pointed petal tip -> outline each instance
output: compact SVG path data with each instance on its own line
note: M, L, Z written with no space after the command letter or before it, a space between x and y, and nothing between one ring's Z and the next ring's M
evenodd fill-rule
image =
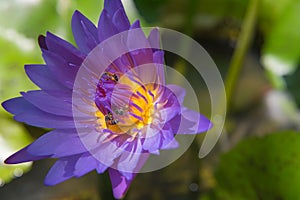
M48 49L46 42L46 37L43 35L39 35L38 38L38 43L40 48L43 49Z
M75 23L74 22L75 19L79 19L83 17L85 18L85 17L79 10L75 10L72 16L72 20L71 23Z
M87 55L88 54L90 53L99 42L98 34L98 30L94 23L89 20L84 14L77 10L73 13L73 14L71 22L72 30L73 35L76 43L80 51Z
M199 123L199 127L198 128L200 132L205 132L212 128L213 127L213 123L206 117L202 115L201 116Z
M160 33L158 28L156 27L154 28L153 28L148 36L148 38L147 38L152 48L156 49L160 49Z
M4 160L4 163L7 164L18 164L21 162L17 162L19 161L14 160L14 156L12 155L10 156Z
M210 120L208 127L207 131L208 130L211 129L214 125Z
M177 130L177 133L180 134L196 134L206 132L213 127L213 123L205 116L195 111L184 108L184 110L181 114L181 120L179 130ZM177 123L178 121L177 117L172 123Z
M109 168L108 170L113 190L113 194L116 199L122 199L126 194L133 179L134 179L135 175L133 175L131 180L127 180L124 175L123 175L118 171L112 168Z
M26 162L30 162L34 159L30 159L32 158L26 153L24 149L21 150L13 154L7 158L5 159L4 163L7 164L17 164Z
M44 185L47 186L53 186L61 182L54 182L48 178L46 177L44 181Z
M4 162L6 164L17 164L21 163L34 161L42 159L51 157L51 155L47 155L39 156L31 154L27 151L27 150L29 146L26 147L18 151L7 158Z
M136 20L131 26L130 29L134 29L141 28L140 24L140 20Z
M59 183L56 183L52 182L45 178L44 183L45 186L53 186Z
M76 15L82 15L80 11L79 10L75 10L73 14L73 16Z
M23 106L24 101L23 97L14 97L16 98L9 99L1 103L1 106L8 112L14 115L15 115L20 112L19 106Z
M116 11L112 17L112 21L115 26L116 28L117 26L118 31L121 32L128 30L130 27L130 23L125 11L123 8L120 8L117 10Z
M52 186L58 184L71 178L74 177L74 164L76 163L77 157L66 157L56 161L54 165L51 168L45 178L44 183L47 186Z
M7 104L9 103L6 103L10 100L5 100L5 101L1 103L1 105L7 112Z
M121 1L122 0L104 0L104 9L107 9L109 13L110 14L112 15L114 13L120 8L124 9L123 5Z

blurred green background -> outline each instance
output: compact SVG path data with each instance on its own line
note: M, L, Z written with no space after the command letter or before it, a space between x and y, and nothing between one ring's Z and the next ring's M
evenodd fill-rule
M199 200L230 199L236 200L269 199L300 199L300 137L299 133L300 123L299 107L300 103L300 71L299 67L300 49L300 0L279 0L275 2L270 0L122 0L131 21L141 19L143 26L156 26L174 29L189 35L200 43L208 52L216 63L224 79L228 98L228 111L224 132L217 145L209 155L202 159L197 158L204 135L200 135L185 154L171 165L161 170L145 174L139 174L133 183L125 199L150 199L161 200L168 199L183 200L195 199ZM103 6L103 0L0 0L0 102L19 95L20 91L36 89L26 76L23 68L24 64L43 63L36 37L49 31L69 41L74 44L70 25L72 13L78 9L96 24ZM2 162L8 156L41 135L46 131L12 121L12 116L0 108L0 199L47 199L62 199L66 200L85 199L111 199L111 194L104 191L110 186L105 175L97 176L95 172L78 179L73 179L52 187L43 187L43 180L54 160L45 160L19 165L6 165ZM201 85L200 76L195 73L187 63L166 53L166 63L185 74L193 85ZM206 109L208 94L200 93L199 98L203 113L209 115Z

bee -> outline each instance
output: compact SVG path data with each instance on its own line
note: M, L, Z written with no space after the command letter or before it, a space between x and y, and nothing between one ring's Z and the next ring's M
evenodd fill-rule
M117 75L113 73L107 72L105 72L104 75L108 77L106 80L111 80L117 82L118 82L119 79Z
M118 120L113 118L113 116L111 112L108 112L107 116L106 114L105 117L105 122L109 125L116 125L119 121Z
M117 115L121 116L125 115L125 114L128 110L129 109L128 106L124 106L119 108L114 109L114 113Z
M124 112L126 112L122 109L116 109L115 112L117 115L122 115L120 116L124 115Z
M105 117L105 121L108 121L113 119L113 117L111 113L112 112L108 112L107 116L106 114Z
M115 125L119 122L116 118L115 120L108 121L107 124L110 125Z

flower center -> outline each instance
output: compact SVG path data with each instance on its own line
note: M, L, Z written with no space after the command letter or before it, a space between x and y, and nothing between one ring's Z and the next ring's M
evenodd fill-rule
M141 130L144 126L151 124L153 118L154 108L154 94L150 91L154 88L150 85L145 86L141 86L127 93L131 93L129 98L120 99L119 106L112 106L113 113L110 112L111 118L106 120L106 124L109 129L118 134L126 133L134 137L140 129ZM123 103L122 100L126 100Z
M114 80L115 85L112 92L110 100L111 107L103 115L99 110L98 114L96 113L97 118L102 118L102 120L97 123L102 123L101 127L105 129L109 129L114 134L113 138L119 135L126 134L134 137L146 126L152 123L154 115L156 97L158 92L158 88L156 84L142 84L138 77L133 75L125 75L121 77L114 76L114 74L109 74ZM103 76L107 76L106 72Z
M135 124L138 129L140 129L149 124L152 122L152 117L154 110L153 101L154 103L154 96L152 92L150 92L151 87L150 85L147 87L141 86L135 92L130 99L130 109L129 114L130 116L129 120ZM152 94L153 96L150 95Z

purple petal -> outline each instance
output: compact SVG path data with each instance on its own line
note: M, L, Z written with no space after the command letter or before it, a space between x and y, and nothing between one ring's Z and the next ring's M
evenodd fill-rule
M122 4L121 0L105 0L104 3L104 9L106 9L109 15L112 16L113 16L116 11L120 9L120 8L124 10L124 8Z
M141 66L145 64L150 64L150 66L153 62L153 54L151 49L141 49L136 51L130 52L132 58L133 58L135 68L136 67ZM142 76L147 73L145 72L143 72L143 67L140 67L135 70L137 71L141 71L137 73ZM157 69L151 69L152 72L156 70ZM142 80L146 79L144 78L146 77L141 77ZM154 76L157 74L150 74ZM140 48L144 46L141 46L137 48ZM149 74L148 75L149 77Z
M125 12L124 8L119 8L114 14L112 18L112 21L115 27L117 28L118 32L122 32L128 30L130 26L130 23Z
M33 82L42 89L45 90L62 90L64 91L69 90L64 85L58 82L52 74L47 65L25 65L25 70L28 76L32 82Z
M74 37L74 38L79 49L86 54L89 54L100 42L98 36L98 32L96 26L88 19L82 14L79 11L75 11L72 18L72 30Z
M171 90L167 88L163 88L164 90L160 100L156 105L155 103L155 107L160 107L160 105L163 105L163 107L158 109L157 110L161 119L161 123L164 123L170 120L180 113L181 108L176 96L174 94ZM165 103L166 98L168 101Z
M71 98L69 102L67 102L63 99L54 97L41 90L36 90L38 91L30 91L26 93L22 93L22 96L29 102L35 106L43 111L53 114L63 116L67 116L71 117L72 115L72 111Z
M69 129L67 130L54 130L43 135L35 141L32 144L28 146L27 151L31 154L37 156L42 156L51 155L51 157L63 157L77 154L82 153L87 151L83 144L82 143L75 129Z
M118 33L117 29L114 25L110 17L109 16L108 12L104 9L101 14L98 24L98 33L99 41L101 42Z
M75 176L75 177L79 177L93 170L97 167L98 163L90 154L80 154L76 155L62 158L57 161L52 167L48 173L44 181L45 185L52 186L71 178Z
M48 49L46 42L46 37L43 35L39 35L38 39L38 43L41 49L49 50Z
M23 122L28 124L34 126L49 128L73 128L75 127L74 122L72 117L59 116L44 112L34 106L21 97L17 97L9 100L2 103L2 106L9 112L15 115L14 119L20 122Z
M97 173L101 174L102 173L108 168L107 166L99 162L98 163L96 168L97 172Z
M113 190L113 194L116 199L120 199L124 197L131 183L135 176L135 175L136 174L132 175L132 179L126 179L124 175L123 175L118 171L112 168L109 168L108 170L112 186Z
M164 65L164 51L155 51L153 54L153 62L156 63L163 65Z
M139 66L150 63L153 63L153 53L151 49L141 49L136 51L130 52L130 53L134 61L134 66ZM145 46L141 45L136 48L141 48Z
M33 155L31 154L27 151L28 147L28 146L24 148L15 153L9 157L4 161L4 163L9 164L14 164L26 162L39 160L42 159L50 157L50 155L38 156Z
M178 132L178 134L195 134L207 131L208 130L212 127L212 125L211 121L204 116L199 113L192 110L188 110L187 108L184 108L181 114L182 114L182 116L179 129Z
M134 62L129 52L128 52L123 55L119 57L121 58L116 59L114 62L115 65L118 66L119 71L123 73L126 73L132 66L133 68Z
M78 69L77 67L73 67L69 66L67 62L61 57L49 51L45 51L44 49L43 53L43 57L53 76L55 76L59 82L66 86L68 88L72 89L73 87L74 82Z
M123 150L121 149L115 144L111 142L106 142L101 144L102 141L108 138L106 137L99 138L98 136L93 136L93 137L89 136L91 137L81 138L83 141L83 142L90 151L91 154L99 161L107 166L111 166L114 162L114 160L122 154ZM95 141L94 137L97 138ZM97 148L94 147L97 146Z
M178 102L181 104L179 105L182 105L185 97L186 96L186 92L185 89L177 85L169 84L166 87L170 90L171 90L173 94L175 94L176 97Z
M74 174L76 177L80 177L93 170L97 168L99 164L99 161L94 158L94 157L89 154L85 154L80 157L76 163L74 169Z
M160 49L160 34L158 29L156 28L155 28L152 30L151 31L148 37L149 44L151 45L151 48L158 49Z
M164 51L155 51L153 54L153 62L155 63L156 69L156 75L157 79L155 83L162 84L160 85L165 85L165 76L164 59Z
M164 128L164 130L162 130L162 143L160 148L163 149L174 149L179 147L179 143L176 140L174 136L175 136L173 131L171 127L169 127L169 124L166 124Z
M28 107L33 107L22 97L16 97L3 102L2 105L3 108L7 111L14 115L16 115L22 113Z
M161 133L160 131L158 132L151 136L151 135L145 138L143 145L143 149L149 151L151 153L156 152L160 147L162 143L161 138Z
M73 119L71 118L64 117L51 115L40 111L41 110L35 109L37 110L30 110L31 113L23 113L15 116L14 119L17 121L25 123L29 125L46 128L73 128L75 127Z
M51 96L53 96L53 97L61 99L63 101L68 102L72 101L72 90L68 90L70 89L66 90L42 90Z
M79 155L75 155L77 156L66 157L58 160L52 167L48 173L45 179L44 184L48 186L52 186L62 182L73 177L74 175L74 167L76 163L79 158Z
M76 66L79 67L83 61L85 57L83 54L72 45L64 40L56 36L49 32L47 32L45 40L46 40L47 49L52 52L64 58L67 62L67 63L71 63Z
M153 59L153 53L152 49L145 49L147 48L151 48L151 47L142 29L141 29L139 20L136 21L136 22L131 25L130 30L132 30L128 32L127 41L127 45L129 50L134 52L130 53L133 55L136 62L136 66L138 66L147 63L152 63Z
M136 20L130 27L130 29L134 29L141 28L140 24L140 20Z
M148 158L149 154L147 153L143 153L143 150L141 142L139 139L134 140L136 141L130 143L126 150L122 153L119 159L117 164L117 168L123 176L124 176L129 180L133 178L132 176L134 172L135 173L136 173L141 169L145 162Z

